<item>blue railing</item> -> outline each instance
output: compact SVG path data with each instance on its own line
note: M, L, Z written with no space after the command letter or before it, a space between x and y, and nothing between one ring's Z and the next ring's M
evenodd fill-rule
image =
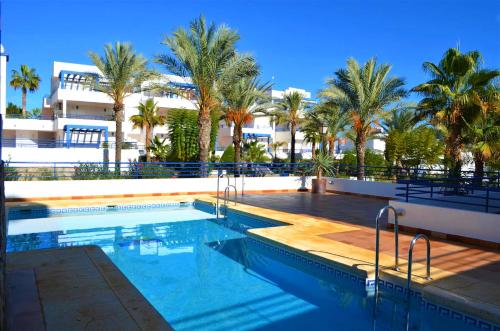
M189 177L202 177L214 175L214 171L220 170L232 174L239 174L251 176L266 176L313 175L312 164L307 162L289 163L274 162L264 163L230 163L216 162L210 163L188 162L152 162L148 163L136 162L124 162L117 164L109 162L10 162L7 167L18 176L12 176L10 180L44 180L49 169L51 173L48 179L69 179L77 177L84 177L85 172L91 177L83 179L97 179L101 177L120 178L166 178ZM431 182L437 183L449 174L445 170L439 169L379 167L375 166L364 166L364 181L379 180L403 183L406 179L410 184L418 180L420 184ZM331 176L339 178L357 178L357 165L336 164L331 170ZM463 180L471 180L474 172L464 171L462 175ZM490 178L499 178L500 172L487 172L486 176ZM138 148L137 143L123 143L131 145L122 147ZM109 148L114 148L114 144L110 144ZM58 143L63 146L63 142Z
M12 119L24 119L47 120L53 120L57 118L80 119L96 120L107 121L114 121L114 115L94 115L90 114L72 113L68 113L64 116L60 115L55 116L51 114L47 114L33 115L29 113L25 115L19 114L7 114L5 118Z
M107 142L107 147L105 142L100 142L99 145L95 142L84 142L86 143L78 142L72 142L68 144L65 140L41 139L25 139L7 138L2 139L2 147L21 148L89 148L102 148L106 147L111 149L114 149L116 146L115 142ZM135 142L130 142L126 141L122 143L122 149L144 149L144 144Z
M500 175L483 177L448 178L434 178L403 180L399 180L397 190L401 192L396 195L408 202L415 202L422 201L428 204L445 205L450 205L467 209L477 210L496 213L500 212Z
M307 163L298 163L294 164L288 163L220 163L180 162L152 162L148 163L138 162L123 162L118 164L111 162L107 163L103 162L9 162L5 171L5 179L10 181L29 180L70 180L117 179L176 178L194 178L216 176L220 174L225 174L250 177L306 175L310 175L311 165Z

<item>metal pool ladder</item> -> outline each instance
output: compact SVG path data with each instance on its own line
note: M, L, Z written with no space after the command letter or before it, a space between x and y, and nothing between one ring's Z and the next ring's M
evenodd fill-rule
M219 170L218 176L217 179L217 186L216 205L216 217L218 220L219 216L219 208L220 210L219 199L220 187L219 183L221 177L222 179L225 175L227 178L227 186L231 185L230 184L230 179L229 175L225 174L224 174Z
M234 202L236 206L237 193L237 189L235 185L229 185L225 188L224 192L224 196L223 205L225 209L225 216L227 213L227 206L229 198L230 193L230 189L233 188L234 190L235 196L235 200Z
M375 269L375 297L376 299L378 294L379 278L379 253L380 231L380 220L385 211L392 210L394 213L394 224L395 246L395 263L394 270L399 270L398 242L398 233L399 235L398 226L398 213L396 209L392 206L388 205L381 209L380 210L376 218L376 246Z
M411 278L412 272L412 266L413 260L412 262L413 254L413 249L416 243L419 239L425 239L427 248L426 253L426 280L431 280L430 273L430 265L431 261L430 250L430 241L428 237L424 234L417 234L412 240L410 244L409 250L408 261L407 286L407 296L409 299L410 295Z

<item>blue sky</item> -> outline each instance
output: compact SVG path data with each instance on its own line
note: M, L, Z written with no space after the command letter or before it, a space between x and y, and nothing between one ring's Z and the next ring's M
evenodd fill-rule
M262 67L262 80L273 80L275 88L300 87L316 93L337 68L344 66L348 57L354 57L362 62L374 55L381 61L393 64L392 74L405 77L409 88L427 79L421 69L422 61L438 61L445 50L458 44L463 51L477 49L483 53L486 67L500 68L500 0L450 0L388 1L358 0L248 1L227 0L220 1L186 0L180 1L148 0L2 0L2 42L10 58L8 72L24 63L36 68L43 81L39 91L28 96L28 109L41 106L43 95L50 93L50 79L53 61L90 63L87 53L90 49L100 52L104 44L118 40L132 42L137 50L149 58L168 49L160 43L163 36L170 34L179 26L187 26L188 22L202 13L210 20L226 24L239 31L241 38L237 49L253 53ZM8 101L21 104L21 93L8 88Z

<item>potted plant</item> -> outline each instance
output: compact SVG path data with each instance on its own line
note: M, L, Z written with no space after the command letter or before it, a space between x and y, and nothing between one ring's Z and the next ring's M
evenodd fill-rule
M312 193L316 193L323 194L326 192L326 186L327 180L321 176L329 176L333 174L332 170L334 166L334 162L333 158L328 155L324 153L318 153L312 161L312 168L313 172L316 176L316 178L312 179Z

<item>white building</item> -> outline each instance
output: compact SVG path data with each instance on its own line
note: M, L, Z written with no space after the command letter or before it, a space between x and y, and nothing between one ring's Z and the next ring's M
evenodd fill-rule
M97 162L103 160L103 143L107 141L110 149L114 149L115 135L115 126L112 99L104 93L94 90L90 83L91 79L101 79L99 70L95 66L60 62L53 62L50 94L43 98L42 116L33 120L11 116L4 116L3 145L3 158L11 161L48 162L81 162L92 161ZM134 160L144 153L144 131L138 128L133 128L129 118L138 113L137 105L152 97L164 115L171 108L197 109L194 98L195 87L189 79L171 75L163 75L161 83L174 85L181 93L166 93L154 95L150 92L134 93L125 99L123 130L125 145L122 154L122 160ZM275 141L284 141L290 144L290 134L288 128L277 126L271 122L270 117L256 117L254 121L243 128L244 138L261 141L268 149L268 143ZM232 143L232 128L221 121L216 145L219 156L226 146ZM294 91L299 91L310 102L311 93L304 90L289 88L284 91L270 91L273 102L280 102L285 94ZM153 135L167 137L167 126L154 127ZM303 137L299 130L297 134L297 152L302 150ZM0 86L3 90L2 97L5 98L5 75L1 74ZM0 102L2 115L5 115L5 100ZM109 156L113 162L114 152L110 151ZM283 148L284 153L289 150L289 146ZM4 65L1 70L6 70Z

